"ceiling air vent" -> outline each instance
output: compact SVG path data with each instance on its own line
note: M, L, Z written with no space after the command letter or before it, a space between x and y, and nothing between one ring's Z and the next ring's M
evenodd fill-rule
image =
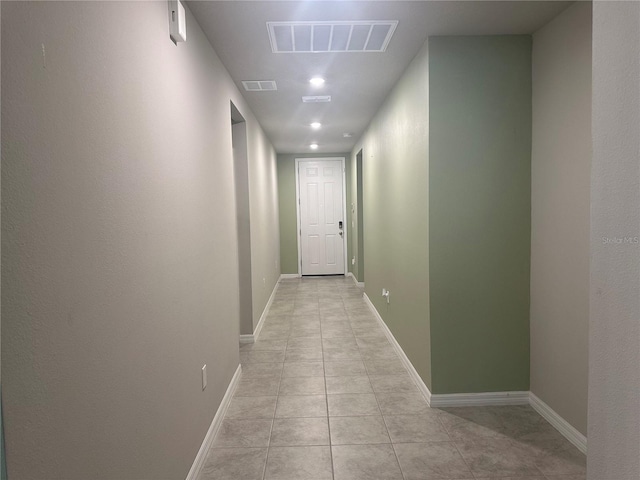
M331 96L329 95L322 95L320 96L303 96L302 98L302 102L305 103L322 103L331 102Z
M324 22L267 22L267 26L272 50L275 53L303 53L352 52L384 52L397 26L398 21L328 21Z
M263 91L277 91L277 86L275 81L267 80L269 81L264 81L241 81L246 91L256 92Z

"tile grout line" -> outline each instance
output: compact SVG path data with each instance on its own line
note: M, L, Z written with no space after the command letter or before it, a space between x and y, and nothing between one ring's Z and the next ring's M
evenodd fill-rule
M322 322L323 321L319 320L320 324L320 340L321 344L323 373L323 378L325 389L325 402L327 415L326 417L327 421L329 450L332 480L335 480L335 471L333 457L333 443L331 437L331 429L329 415L328 395L327 386L326 376L325 361L324 352L323 331Z
M438 417L437 419L441 426L442 426L449 437L456 451L471 474L473 478L476 478L476 476L471 468L471 467L467 461L462 454L457 444L457 443L453 437L451 437L450 432L446 425L442 422L442 420ZM433 408L429 406L430 409Z
M288 336L286 345L285 343L285 348L283 362L283 367L280 373L278 383L278 387L276 391L276 404L274 410L273 417L271 423L271 427L269 433L269 437L267 447L267 454L265 460L265 465L264 465L262 478L265 480L266 479L266 475L269 457L271 446L271 439L275 422L276 417L275 417L279 400L279 395L283 372L284 370L284 364L286 356L286 351L288 343Z
M473 477L473 478L477 478L466 459L464 457L460 451L456 441L452 438L452 442L458 454ZM448 435L448 431L445 426L445 432L446 430Z
M395 447L390 435L388 426L385 418L383 414L375 391L371 382L370 377L369 371L366 365L366 362L362 362L365 364L365 368L367 372L367 376L371 385L372 389L374 393L374 398L378 407L379 412L388 435L390 444L396 460L397 465L403 479L404 480L405 478L404 472L401 466Z
M300 322L294 323L300 327L295 335L305 335L305 328L309 328L319 322L320 358L323 371L322 383L316 380L311 383L307 382L311 389L306 388L302 383L307 377L291 377L291 386L302 395L309 395L309 391L321 392L324 388L326 416L318 418L326 418L328 438L328 444L330 456L332 478L336 479L336 473L333 455L333 447L341 446L356 446L377 445L379 449L383 445L391 445L396 463L399 467L402 480L411 475L410 471L404 472L399 460L398 448L403 444L423 445L425 441L419 441L417 436L406 436L406 441L394 442L390 435L390 428L381 409L381 403L378 397L378 393L384 396L395 391L385 390L385 384L379 385L383 390L379 392L374 391L372 381L373 373L380 375L390 375L386 371L395 371L395 367L387 369L385 365L387 358L377 358L376 350L377 346L376 342L370 343L365 341L364 345L369 363L363 358L363 352L358 341L361 338L368 340L368 332L366 322L358 323L359 315L358 299L353 297L351 292L339 290L344 286L334 281L330 283L317 283L313 281L307 284L304 292L291 296L291 292L286 292L289 296L287 300L295 310L296 298L304 313L304 305L311 309L312 305L317 304L318 312L317 317L300 318ZM364 443L343 443L335 445L331 437L331 432L328 395L328 377L326 371L326 364L331 362L342 363L357 362L363 366L362 373L343 375L340 367L336 372L338 377L346 377L347 381L337 384L347 388L337 388L338 392L342 391L361 390L350 386L354 383L348 381L348 377L353 376L366 376L371 388L378 410L371 415L380 415L387 433L389 443L366 443L368 437L364 439ZM282 368L277 377L279 381L276 392L276 411L278 405L278 401L283 392L284 368L286 364L287 354L291 347L296 345L300 348L317 348L313 345L307 345L303 347L295 342L291 343L299 336L291 336L292 332L294 315L292 310L290 313L278 313L274 318L274 328L271 334L274 341L286 335L286 340L284 344L284 358L282 362ZM454 444L450 454L456 454L460 460L459 466L466 469L468 477L480 479L485 473L471 471L470 465L474 464L473 455L464 448L466 437L459 437L455 439L451 436L451 432L457 432L455 425L447 425L444 415L436 415L437 423L448 434L448 440L434 441L426 439L426 443ZM274 468L278 463L278 456L273 456L271 450L277 446L272 443L272 437L275 430L275 409L274 411L269 434L266 456L262 472L262 480L271 478L267 474L268 461L270 457ZM541 470L542 463L538 461L532 465L537 472L530 471L527 475L548 479L552 478L552 473L547 474ZM388 409L389 413L388 418L397 415L411 415L411 413L403 412L402 402L395 408ZM346 321L343 326L341 315L333 305L340 302L346 314ZM263 356L259 353L271 352L276 350L258 350L254 352L246 352L256 354L259 360L270 359L269 355ZM303 443L299 445L283 445L287 447L313 447L312 443ZM328 322L323 322L322 308L327 309ZM306 360L293 358L291 363L302 362L312 362L316 360ZM356 335L352 321L356 321L360 335ZM348 414L341 417L360 417L369 415L358 415ZM344 341L348 337L354 339L355 343ZM359 360L348 355L357 353ZM336 297L335 291L341 291L340 297ZM469 455L468 459L462 455L462 451ZM334 331L334 323L330 320L336 320L335 326L338 331ZM338 357L331 359L332 351ZM440 409L430 407L431 411L439 411ZM282 332L286 324L289 330ZM347 371L352 368L352 365L347 365ZM308 335L316 335L317 330ZM391 458L387 464L391 467ZM336 317L332 317L332 313L336 313ZM390 376L398 376L395 372ZM326 348L324 340L328 341ZM292 453L296 458L298 453ZM301 352L302 357L307 356ZM311 417L298 417L302 418L313 418ZM239 444L236 448L242 448ZM361 439L355 438L356 442ZM331 340L337 342L332 344ZM284 309L282 305L279 309ZM303 340L302 345L306 345ZM261 361L256 363L266 363ZM404 388L404 384L399 386ZM255 472L259 475L260 471ZM307 315L303 313L299 315Z

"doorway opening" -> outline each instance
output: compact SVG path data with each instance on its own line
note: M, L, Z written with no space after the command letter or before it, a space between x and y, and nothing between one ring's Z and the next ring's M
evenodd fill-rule
M363 198L363 153L362 149L356 155L356 233L355 237L357 238L355 253L356 251L356 262L354 274L359 284L364 285L365 280L364 261L364 235L363 218L364 220L363 209L364 205Z
M251 244L249 193L248 162L246 121L232 102L230 105L235 192L238 247L238 262L240 337L240 343L250 343L253 338L253 326Z

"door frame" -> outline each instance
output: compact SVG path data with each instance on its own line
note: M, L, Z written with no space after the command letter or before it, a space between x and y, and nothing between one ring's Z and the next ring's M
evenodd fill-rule
M342 204L344 232L343 241L343 249L344 271L343 275L347 276L348 270L348 255L347 244L348 235L346 207L346 180L345 157L301 157L295 159L295 173L296 195L296 222L298 258L298 277L302 276L301 232L300 211L300 192L299 171L300 163L316 161L340 161L342 166Z

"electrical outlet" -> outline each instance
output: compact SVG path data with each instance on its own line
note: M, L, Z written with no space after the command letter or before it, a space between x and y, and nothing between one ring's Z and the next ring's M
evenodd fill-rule
M382 296L385 297L386 297L386 303L389 304L390 302L390 291L389 291L384 288L382 290Z
M206 390L205 389L207 385L207 378L206 363L202 368L202 390Z
M355 259L356 261L355 257L353 257L351 263L353 265L355 265Z

